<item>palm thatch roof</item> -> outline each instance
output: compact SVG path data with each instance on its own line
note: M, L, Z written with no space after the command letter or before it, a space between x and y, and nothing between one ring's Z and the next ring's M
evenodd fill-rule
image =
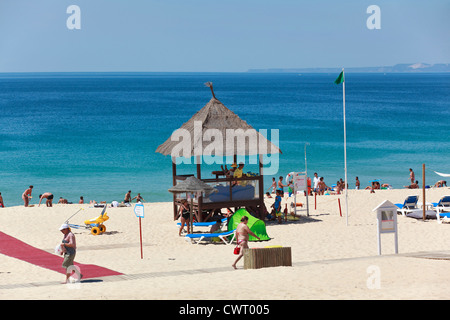
M189 156L208 155L222 156L245 155L270 154L281 153L281 150L246 122L216 99L213 92L213 98L188 121L181 126L180 129L185 129L184 133L189 133L190 139L190 147ZM166 155L171 155L173 150L176 146L180 144L179 138L172 140L172 135L166 141L157 148L156 152ZM216 151L212 146L223 146L223 153L218 155ZM220 138L222 141L215 141ZM181 155L172 155L173 156L183 156Z
M183 193L187 192L190 193L203 192L208 195L212 193L217 192L218 190L197 178L193 176L190 176L184 180L179 182L174 186L172 188L168 189L169 192L176 193Z

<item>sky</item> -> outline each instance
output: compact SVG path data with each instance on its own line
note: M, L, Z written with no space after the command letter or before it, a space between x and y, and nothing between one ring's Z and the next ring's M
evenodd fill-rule
M244 72L250 69L279 68L354 67L389 66L401 63L450 63L450 0L429 0L425 1L407 0L317 0L313 1L289 0L41 0L0 0L0 72L228 72ZM366 22L373 14L366 11L371 4L380 7L380 29L369 29ZM80 29L69 29L66 22L73 15L66 10L71 4L80 7Z

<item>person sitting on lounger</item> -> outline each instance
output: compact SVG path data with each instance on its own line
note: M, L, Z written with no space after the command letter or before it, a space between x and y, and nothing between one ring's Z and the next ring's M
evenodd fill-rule
M219 233L221 232L221 228L222 222L221 220L217 220L215 224L212 225L210 229L210 233Z

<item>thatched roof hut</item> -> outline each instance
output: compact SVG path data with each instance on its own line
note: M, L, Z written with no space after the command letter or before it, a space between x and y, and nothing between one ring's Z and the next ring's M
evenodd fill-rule
M189 158L194 156L198 158L202 156L233 156L236 163L236 156L248 156L259 155L259 174L251 176L244 176L240 178L228 175L223 172L216 173L216 179L201 179L200 161L197 161L197 178L207 183L212 183L216 185L226 186L225 200L215 201L203 201L202 196L194 206L199 214L204 210L214 210L223 208L242 207L254 208L261 211L264 204L264 194L262 166L262 155L282 153L280 149L238 116L222 104L215 96L211 83L206 83L211 89L213 98L188 121L176 130L172 134L166 141L157 148L156 152L166 155L172 155L173 186L177 186L177 181L186 179L189 175L181 176L177 175L175 158L183 156ZM237 191L240 186L235 186L239 185L249 188L253 185L254 189L248 197L237 196ZM177 206L181 203L174 194L174 218L177 218ZM180 155L180 143L182 143L182 152ZM219 178L222 174L225 178Z
M236 114L223 105L220 101L213 97L205 106L192 116L190 120L183 124L180 128L185 130L189 133L191 140L191 148L189 156L195 156L204 155L203 151L208 144L202 141L213 133L222 137L222 141L219 141L223 148L223 156L244 155L269 154L281 153L281 150ZM166 155L172 155L173 148L178 145L180 141L172 141L172 136L157 148L156 152ZM227 147L227 136L230 140L230 134L238 143L231 144L231 149ZM213 149L208 155L216 155ZM195 130L199 131L198 124L201 126L201 132L196 132Z

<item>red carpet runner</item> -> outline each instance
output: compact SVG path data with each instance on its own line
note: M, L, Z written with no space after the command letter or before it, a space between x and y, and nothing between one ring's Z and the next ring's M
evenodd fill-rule
M62 267L63 257L42 250L29 245L21 241L2 232L0 232L0 253L35 265L41 267L65 274L65 269ZM116 275L121 275L121 273L95 265L75 263L74 264L79 267L84 280L85 279Z

